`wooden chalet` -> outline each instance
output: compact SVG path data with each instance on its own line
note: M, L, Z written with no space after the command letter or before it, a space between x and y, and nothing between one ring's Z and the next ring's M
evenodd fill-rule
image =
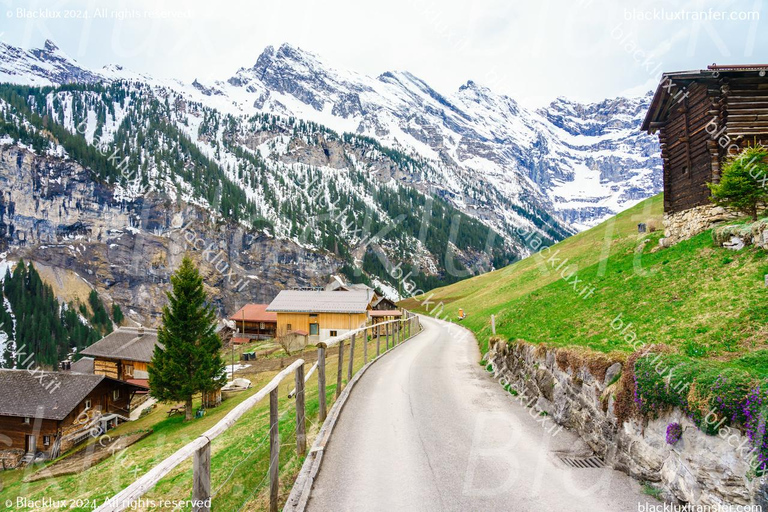
M372 305L372 309L369 313L371 320L374 325L402 317L403 313L394 302L384 297L381 297L374 301ZM378 329L381 334L385 334L386 326L380 326Z
M80 354L93 358L93 373L116 379L135 383L146 387L148 383L148 364L151 362L155 347L158 343L156 330L139 327L121 327L94 344L83 350Z
M282 290L266 309L277 314L277 337L284 336L291 332L302 331L308 333L308 341L314 343L325 340L364 325L368 320L368 316L375 294L370 290L329 291L325 290Z
M705 184L719 182L722 163L727 156L735 154L749 144L768 143L768 65L747 65L725 66L712 65L705 70L699 70L665 73L655 93L642 126L643 131L659 134L663 164L664 212L671 214L710 204L710 191Z
M277 313L266 311L268 304L246 304L232 316L228 318L235 323L235 333L232 340L241 340L248 341L252 339L267 339L276 337L277 325Z
M41 458L54 458L89 437L94 429L105 431L128 419L130 412L130 402L135 392L146 391L144 387L104 376L71 372L48 372L0 369L0 432L5 438L5 442L0 444L0 469L16 467L21 463Z

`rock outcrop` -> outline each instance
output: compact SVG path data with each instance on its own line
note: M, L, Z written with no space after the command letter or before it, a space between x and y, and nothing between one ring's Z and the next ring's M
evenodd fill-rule
M157 324L171 275L186 251L199 263L212 303L223 317L245 303L270 301L284 286L320 286L328 274L336 272L342 263L333 256L314 252L289 241L276 239L260 231L247 229L233 222L213 221L207 211L189 204L169 201L165 195L151 193L132 201L116 200L111 187L93 180L87 170L71 160L37 155L17 146L0 146L0 252L6 252L9 259L22 258L77 273L102 295L108 304L118 302L130 319L149 325Z

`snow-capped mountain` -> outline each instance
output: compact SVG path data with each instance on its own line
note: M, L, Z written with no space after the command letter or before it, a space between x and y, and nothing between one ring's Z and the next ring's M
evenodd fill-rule
M656 140L638 130L651 97L619 98L588 105L577 104L560 97L546 108L530 111L512 100L470 80L450 96L439 93L422 80L407 72L387 72L375 78L335 69L314 55L288 45L276 49L267 47L251 68L242 68L229 80L201 87L206 93L234 99L246 108L249 103L256 109L307 118L335 129L373 136L389 145L411 149L425 157L442 163L450 170L439 184L454 197L462 198L461 176L469 173L481 188L491 188L516 203L537 202L538 196L544 196L540 206L558 214L577 229L590 226L661 189L661 164Z
M284 43L280 48L266 47L252 67L239 69L231 78L208 84L157 79L112 65L99 70L85 70L48 40L43 49L26 51L0 44L0 80L29 84L131 80L171 89L185 98L234 116L270 113L309 120L342 133L352 133L372 137L387 146L424 160L432 170L424 176L391 176L396 179L405 179L418 188L446 198L457 207L506 234L517 227L532 225L531 217L545 213L559 229L578 230L591 225L661 190L661 167L656 140L638 129L651 97L619 98L585 106L560 98L544 109L530 110L512 100L470 80L452 94L442 94L409 72L386 72L375 78L333 67L316 55Z

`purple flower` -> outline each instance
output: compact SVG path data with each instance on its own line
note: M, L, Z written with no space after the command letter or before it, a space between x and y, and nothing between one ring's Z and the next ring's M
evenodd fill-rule
M681 438L683 431L682 427L678 422L673 422L668 425L666 431L666 442L671 445L673 445Z

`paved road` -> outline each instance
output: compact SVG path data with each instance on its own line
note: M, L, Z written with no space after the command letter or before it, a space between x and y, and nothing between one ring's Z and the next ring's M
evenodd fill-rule
M630 512L638 510L638 503L657 502L642 494L639 484L623 474L609 469L573 469L561 462L553 452L585 449L583 443L568 431L562 430L553 437L549 422L545 427L508 393L504 391L478 363L479 353L475 341L468 332L433 319L423 318L424 331L374 364L358 382L343 410L327 447L308 507L312 511L502 511Z

